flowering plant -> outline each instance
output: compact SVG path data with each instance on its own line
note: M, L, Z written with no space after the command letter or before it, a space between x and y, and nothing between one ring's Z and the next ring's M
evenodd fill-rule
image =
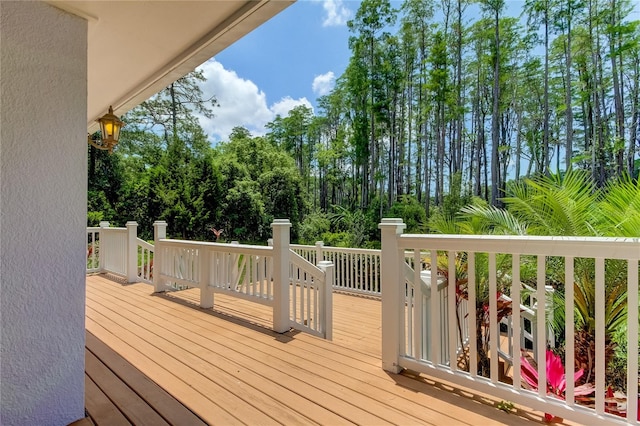
M561 399L565 399L566 381L565 369L559 356L550 351L546 350L546 373L547 379L546 388L547 392ZM523 356L521 358L521 371L523 379L532 389L537 390L539 387L539 378L537 368L532 366L528 359ZM595 390L592 384L588 383L574 388L574 396L580 396L589 395ZM574 373L574 383L580 379L584 373L583 368ZM545 420L550 421L554 417L549 414L545 413Z

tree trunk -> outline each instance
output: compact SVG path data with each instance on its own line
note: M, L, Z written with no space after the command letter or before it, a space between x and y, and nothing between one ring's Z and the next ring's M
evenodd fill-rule
M499 154L500 122L499 110L500 92L500 42L499 19L499 9L495 8L494 23L495 27L494 32L495 43L494 62L493 88L492 131L491 166L491 206L499 206L498 196L499 188Z

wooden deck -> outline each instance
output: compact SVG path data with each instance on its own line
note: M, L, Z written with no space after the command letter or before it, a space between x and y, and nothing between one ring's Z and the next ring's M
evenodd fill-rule
M349 424L372 425L494 425L541 424L542 413L520 410L506 413L496 408L497 401L486 395L479 395L408 372L398 375L386 373L381 368L380 303L376 300L338 294L334 296L334 338L332 342L297 332L278 334L270 330L270 317L265 308L248 302L217 295L215 310L204 310L196 307L197 289L152 296L152 287L145 284L124 285L101 275L87 276L86 328L87 332L87 408L95 424L197 424L228 425L315 424L336 425ZM122 379L134 377L131 381L144 384L122 386L115 397L96 391L90 371L97 369L107 376L112 372ZM102 421L95 410L108 404L95 405L91 398L101 393L117 407L128 406L129 413L117 418L121 423ZM153 414L144 404L152 407Z

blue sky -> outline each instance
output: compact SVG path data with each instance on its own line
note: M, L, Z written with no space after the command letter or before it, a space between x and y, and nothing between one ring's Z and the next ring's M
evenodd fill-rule
M317 98L329 92L333 87L335 81L346 69L350 56L348 45L349 33L346 22L353 18L360 4L360 0L299 0L282 12L201 66L207 81L203 87L205 98L215 94L220 106L214 109L214 119L200 118L201 124L212 143L226 141L234 126L245 126L254 136L263 135L265 131L264 125L274 119L277 115L286 116L289 110L298 105L306 105L315 109ZM507 0L507 13L517 17L525 0ZM631 15L631 20L640 19L640 0ZM401 7L401 0L391 0L394 7Z
M290 109L300 104L315 108L316 98L329 92L333 87L335 79L343 73L349 61L350 53L348 46L349 32L345 22L353 17L359 4L357 0L300 0L201 66L207 80L203 88L206 96L215 95L220 105L214 111L215 117L211 119L201 119L201 124L212 141L226 140L234 126L245 126L254 136L264 134L264 125L274 119L276 115L286 116Z

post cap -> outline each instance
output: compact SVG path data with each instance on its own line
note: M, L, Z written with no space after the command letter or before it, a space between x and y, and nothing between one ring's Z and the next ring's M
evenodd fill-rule
M381 229L389 227L393 227L402 230L406 228L406 224L404 224L401 218L382 218L380 224L379 222L378 228Z
M271 224L272 228L274 226L291 226L291 221L290 223L289 219L274 219L273 223Z

